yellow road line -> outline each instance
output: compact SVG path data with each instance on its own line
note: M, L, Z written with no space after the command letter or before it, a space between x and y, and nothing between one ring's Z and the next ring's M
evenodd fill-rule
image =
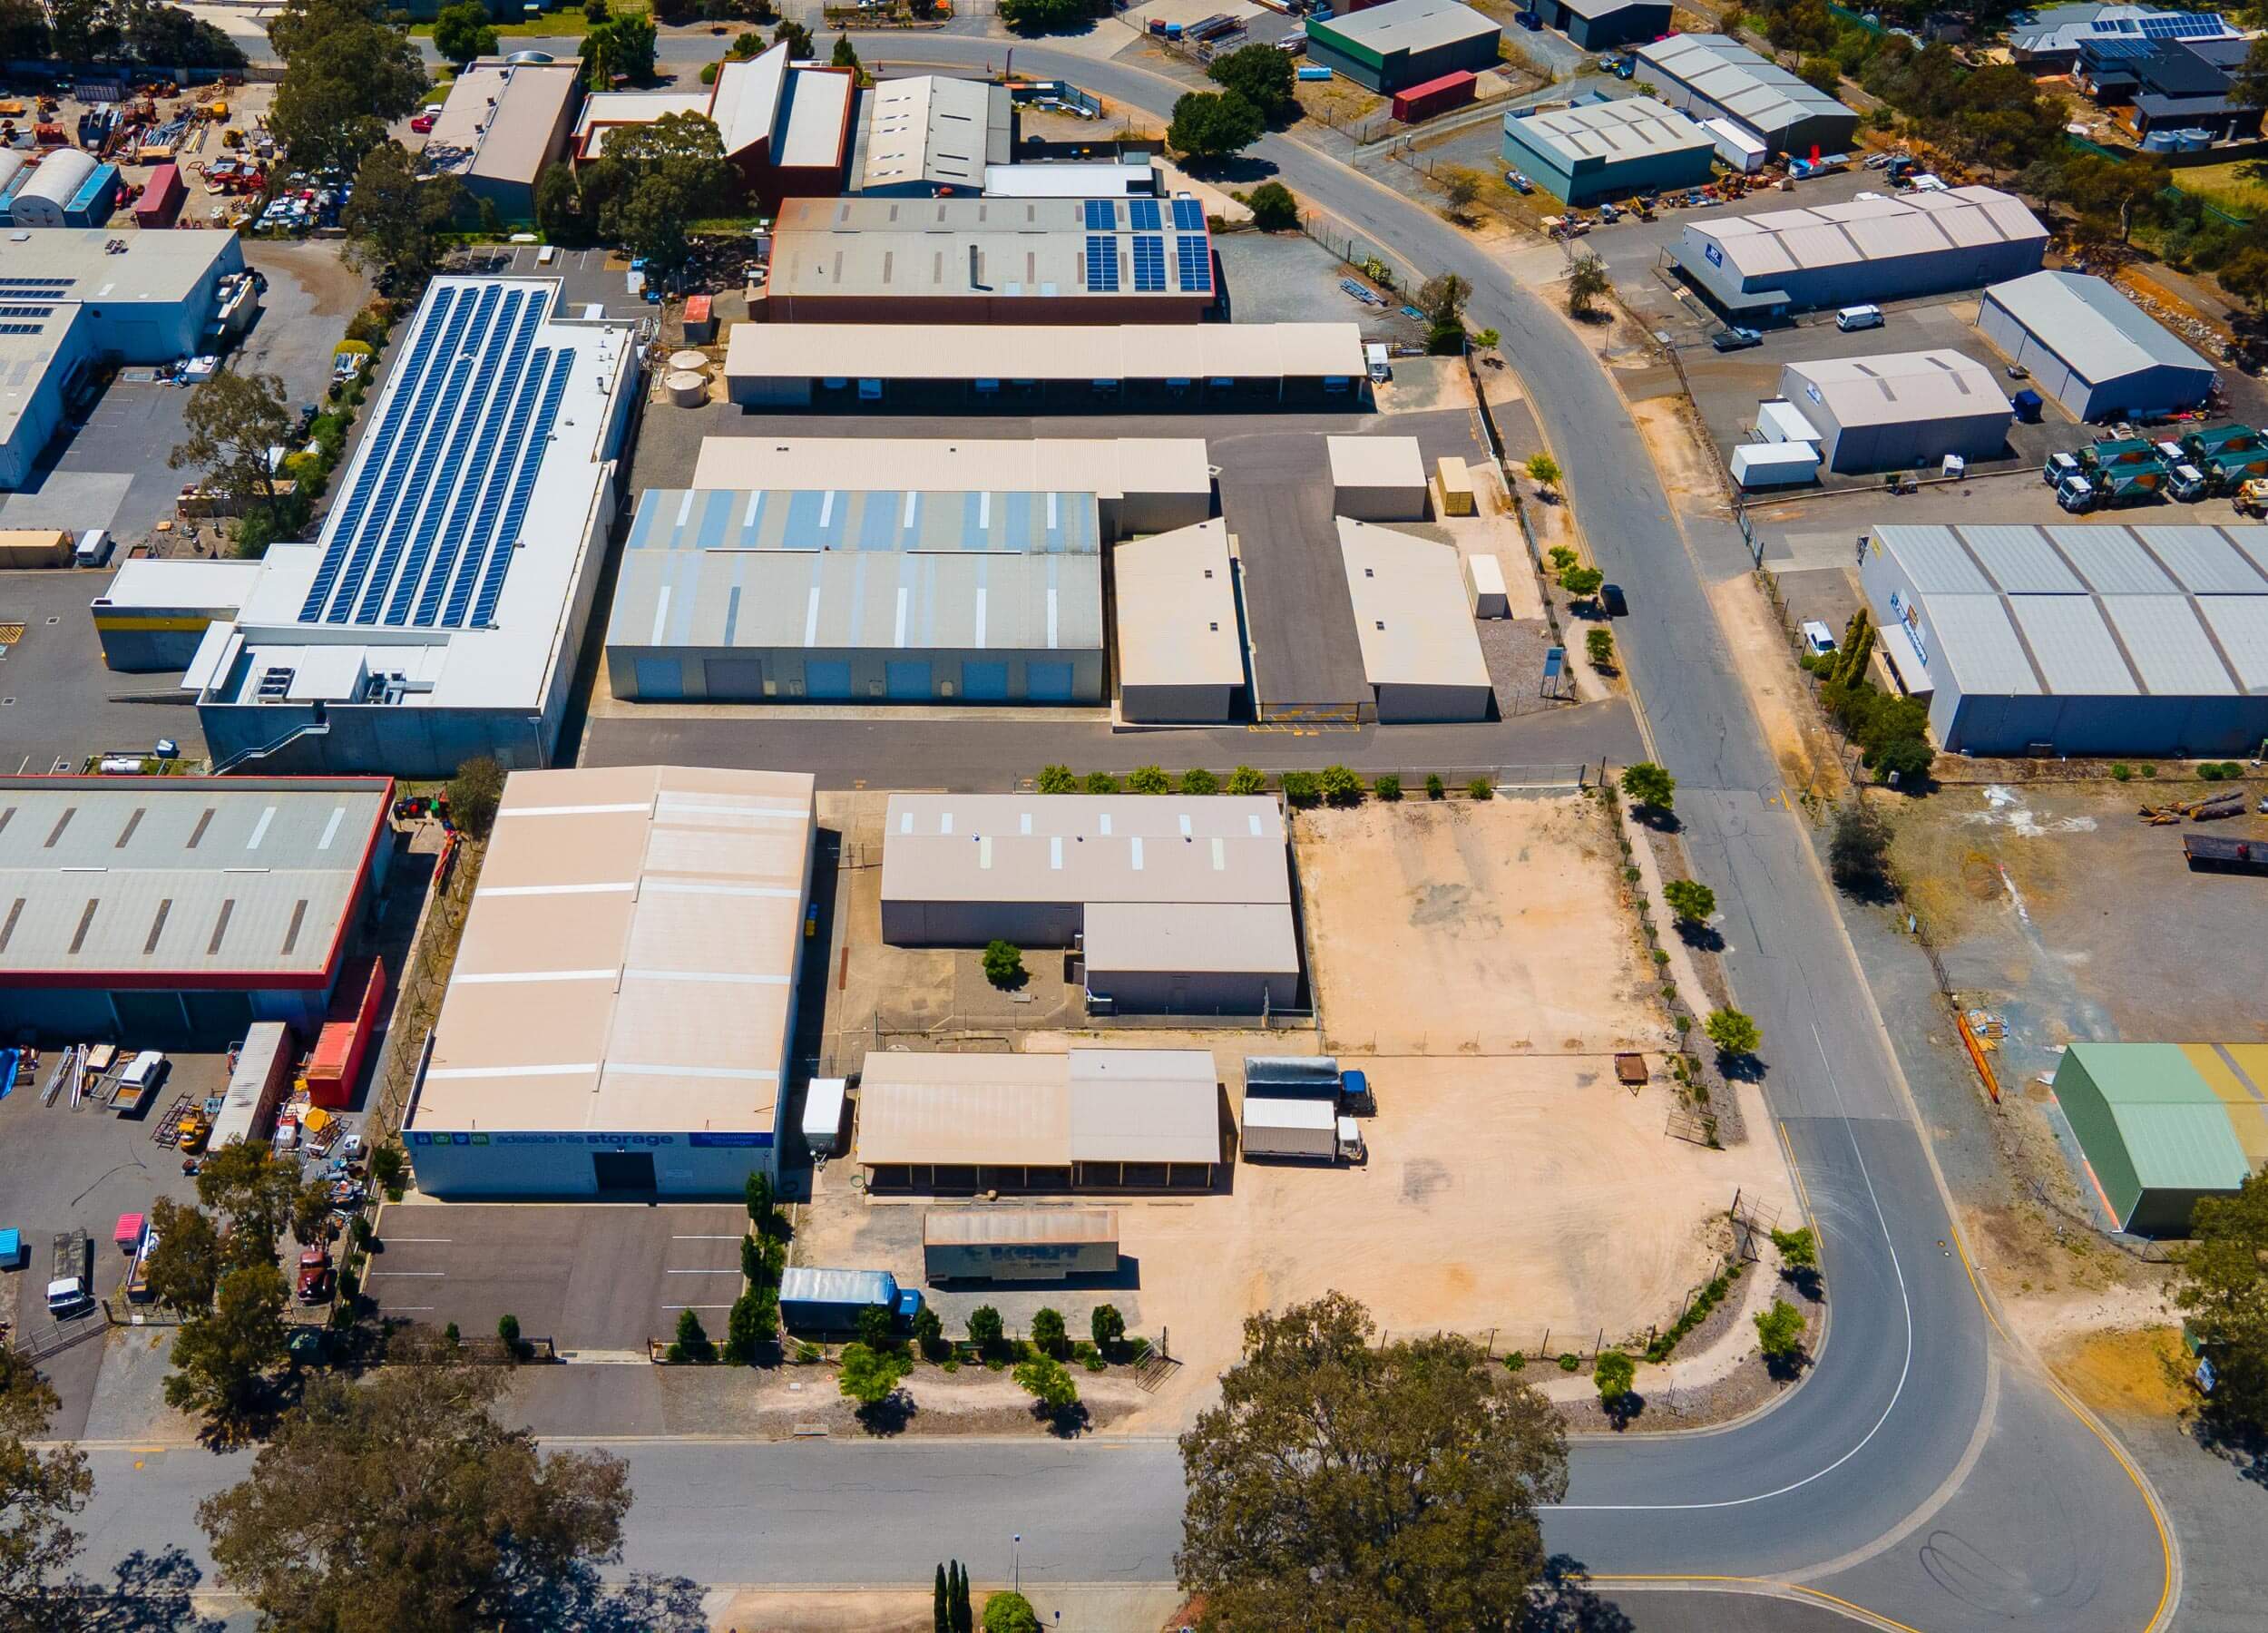
M1588 1579L1594 1583L1716 1584L1744 1586L1769 1589L1776 1593L1797 1595L1845 1610L1877 1626L1901 1633L1921 1633L1919 1629L1856 1603L1819 1589L1765 1578L1728 1575L1677 1575L1598 1574Z

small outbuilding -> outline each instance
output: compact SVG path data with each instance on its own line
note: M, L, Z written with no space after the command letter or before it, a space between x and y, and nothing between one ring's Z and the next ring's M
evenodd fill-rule
M1664 188L1696 186L1711 180L1716 152L1711 137L1694 120L1652 98L1640 96L1548 112L1515 111L1504 116L1501 157L1542 188L1574 207L1602 199Z
M2055 398L2081 421L2101 421L2137 415L2179 412L2203 403L2214 385L2215 369L2104 279L2070 272L2041 271L1985 289L1978 319L1981 332L2013 361L2029 368L2039 390Z
M1474 721L1487 719L1493 701L1492 685L1476 630L1457 548L1342 516L1335 522L1365 672L1380 723Z
M2186 1236L2195 1205L2203 1198L2233 1196L2268 1156L2268 1045L2079 1042L2068 1046L2053 1079L2053 1091L2083 1150L2098 1194L2119 1229L2146 1236Z
M1111 552L1119 651L1120 714L1135 723L1214 723L1232 719L1246 694L1243 641L1239 631L1237 587L1225 521L1215 518L1185 528L1119 544Z
M1561 31L1575 44L1590 51L1607 51L1630 43L1656 39L1670 31L1672 8L1667 0L1549 0L1540 8L1550 25Z
M1948 349L1863 357L1833 358L1784 365L1779 394L1796 408L1817 438L1824 468L1849 474L1936 465L1948 454L1969 459L1995 459L2003 453L2015 411L1989 368L1960 353Z
M1334 490L1334 513L1367 522L1423 521L1427 516L1428 485L1419 444L1413 436L1333 435L1326 438Z

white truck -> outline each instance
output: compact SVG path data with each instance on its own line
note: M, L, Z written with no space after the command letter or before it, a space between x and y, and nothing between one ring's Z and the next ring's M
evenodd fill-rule
M1277 1158L1335 1162L1342 1159L1359 1164L1366 1155L1359 1127L1353 1118L1340 1115L1333 1100L1315 1098L1272 1098L1246 1092L1241 1148L1246 1158Z

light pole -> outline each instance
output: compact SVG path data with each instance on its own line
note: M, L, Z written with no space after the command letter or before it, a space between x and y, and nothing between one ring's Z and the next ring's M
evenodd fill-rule
M1012 1540L1013 1546L1012 1578L1013 1590L1020 1593L1021 1589L1020 1558L1021 1533L1012 1534Z

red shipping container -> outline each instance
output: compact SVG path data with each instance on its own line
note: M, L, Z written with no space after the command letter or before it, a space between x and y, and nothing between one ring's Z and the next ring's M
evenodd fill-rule
M174 225L187 196L187 191L175 164L161 164L152 171L133 208L137 226L143 229L171 228Z
M337 984L325 1025L319 1033L306 1073L311 1104L335 1110L347 1106L385 1000L387 984L382 962L373 958L349 965Z
M1476 98L1477 78L1471 71L1460 71L1397 92L1392 99L1391 116L1401 122L1414 122L1469 103Z

